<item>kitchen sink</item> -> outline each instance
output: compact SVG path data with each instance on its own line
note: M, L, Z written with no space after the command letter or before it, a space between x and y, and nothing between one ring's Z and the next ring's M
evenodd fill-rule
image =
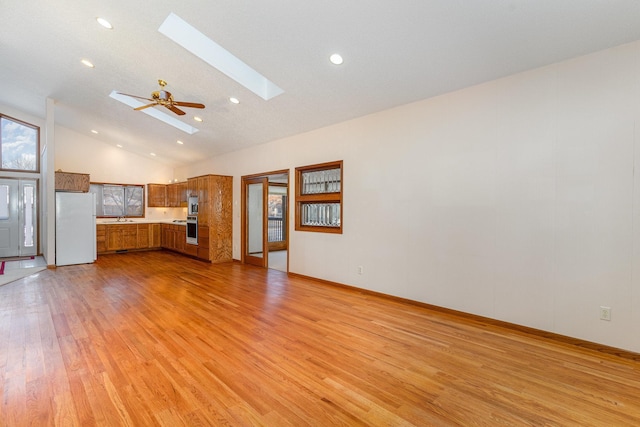
M116 221L118 220L103 221L99 221L98 224L117 224L128 223L132 223L136 221L129 219L128 220L124 220Z

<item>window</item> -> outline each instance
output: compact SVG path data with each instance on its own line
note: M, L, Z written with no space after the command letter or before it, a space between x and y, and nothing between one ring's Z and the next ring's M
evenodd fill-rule
M313 231L331 233L342 233L342 193L343 189L342 170L342 161L332 162L296 168L296 224L295 229L299 231Z
M96 215L99 217L144 217L144 185L112 184L92 183L90 186L90 192L96 194Z
M35 172L39 172L39 128L34 126L0 114L0 170Z

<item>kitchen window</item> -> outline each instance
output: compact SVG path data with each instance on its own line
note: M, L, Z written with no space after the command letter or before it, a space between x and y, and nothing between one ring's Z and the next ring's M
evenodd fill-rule
M0 114L0 170L8 171L39 172L39 127Z
M325 163L296 168L296 220L295 229L299 231L310 231L342 234L343 161Z
M97 183L91 183L90 188L90 192L96 194L96 216L101 217L144 217L145 213L144 206L144 185L117 184Z

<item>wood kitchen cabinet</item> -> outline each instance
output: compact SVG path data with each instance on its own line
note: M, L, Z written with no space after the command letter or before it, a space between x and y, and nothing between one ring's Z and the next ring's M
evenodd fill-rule
M186 253L186 226L182 225L166 224L162 224L162 246L163 248L175 251L182 253Z
M107 251L107 225L98 224L96 227L96 235L97 253L103 253Z
M144 249L149 248L150 244L149 245L150 240L149 231L149 224L137 224L137 244L136 249Z
M55 171L55 190L58 191L83 192L88 192L90 189L90 174L74 173Z
M187 207L187 190L188 192L187 182L181 182L179 183L174 183L166 185L164 184L147 184L148 198L148 207Z
M187 181L190 194L198 195L198 257L214 263L232 261L232 190L233 180L231 176L213 175L200 176Z
M162 247L162 224L149 224L149 248L156 249Z
M210 189L210 185L211 175L204 176L198 177L198 224L203 225L209 225L209 221Z
M209 240L210 242L209 227L207 226L202 226L198 225L198 244L196 248L196 257L206 260L210 260L210 249Z
M198 178L188 178L187 181L187 197L192 196L198 197Z
M175 207L179 206L178 195L177 193L178 189L176 184L170 184L166 186L167 190L166 204L164 205L167 207Z
M138 233L137 224L121 224L113 225L109 224L107 227L107 251L114 251L134 249L138 249ZM148 233L147 238L148 240Z
M187 182L181 182L167 185L167 207L187 207Z
M137 224L99 224L96 226L97 250L97 254L129 250L137 250L160 249L162 245L161 240L161 224Z
M187 182L181 182L175 185L179 186L178 187L178 194L179 206L182 207L187 207L188 199L188 187Z
M147 201L148 199L147 207L165 207L167 204L167 185L163 184L147 184Z

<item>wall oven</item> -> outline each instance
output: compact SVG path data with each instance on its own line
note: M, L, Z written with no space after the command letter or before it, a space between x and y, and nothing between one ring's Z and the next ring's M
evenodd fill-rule
M186 222L186 244L198 245L198 220L196 215L188 215Z

